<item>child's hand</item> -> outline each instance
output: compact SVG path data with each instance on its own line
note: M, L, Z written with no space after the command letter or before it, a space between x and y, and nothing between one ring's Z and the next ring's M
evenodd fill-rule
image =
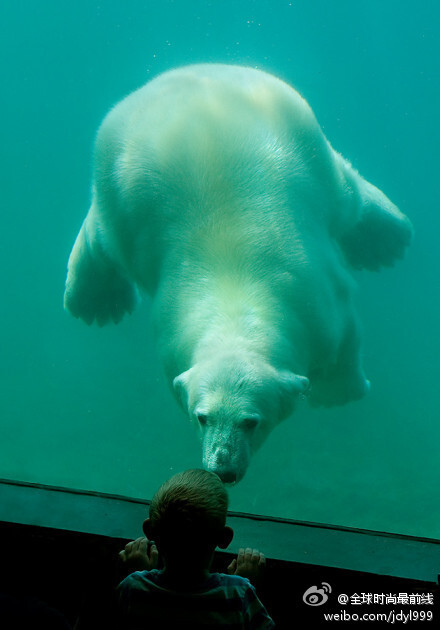
M141 537L129 543L124 547L126 548L119 553L119 557L126 567L130 568L132 571L149 570L156 568L158 564L158 551L154 542L144 537Z
M247 549L240 548L237 558L233 560L227 568L228 573L232 575L238 575L247 578L254 583L260 578L264 569L266 562L265 556L256 549L246 548Z

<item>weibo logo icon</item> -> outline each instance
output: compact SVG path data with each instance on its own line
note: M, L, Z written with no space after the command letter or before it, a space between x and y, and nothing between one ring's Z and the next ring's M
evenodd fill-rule
M319 606L325 603L328 599L328 593L332 592L331 586L328 583L322 582L321 585L322 588L319 588L315 585L306 590L303 596L303 600L307 605L314 606Z

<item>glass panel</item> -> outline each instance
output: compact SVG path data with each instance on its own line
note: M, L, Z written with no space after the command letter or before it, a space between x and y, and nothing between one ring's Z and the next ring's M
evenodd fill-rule
M55 0L43 3L8 4L0 28L1 59L6 60L2 101L2 194L0 262L2 273L0 392L0 477L148 498L165 478L182 469L201 466L201 447L192 426L179 409L166 383L151 331L149 298L118 326L88 327L62 311L62 297L68 255L89 203L91 149L95 130L108 108L147 79L171 67L208 60L262 67L292 83L307 98L332 145L393 199L415 224L416 238L405 261L379 273L355 272L359 289L356 300L364 329L364 361L372 392L361 401L329 410L308 408L306 402L273 432L254 458L244 479L230 489L231 510L439 538L439 393L440 320L437 191L438 157L437 117L439 106L438 75L440 54L437 28L440 9L435 2L421 3L415 13L411 4L395 0L354 3L349 0L313 2L222 2L98 3L82 0L68 6Z

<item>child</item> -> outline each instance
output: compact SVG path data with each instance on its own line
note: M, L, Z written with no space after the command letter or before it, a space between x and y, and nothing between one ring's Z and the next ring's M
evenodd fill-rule
M241 550L237 558L228 567L229 575L209 572L216 546L226 549L233 538L233 530L225 525L228 502L227 494L223 484L216 474L194 468L176 475L162 485L152 499L149 518L144 522L144 531L148 539L140 539L128 544L119 556L128 564L140 563L147 570L135 572L122 581L117 590L119 626L129 629L152 628L200 629L209 627L267 629L273 628L274 624L247 578L255 576L265 563L264 555L255 550ZM163 561L164 570L156 570L159 554Z

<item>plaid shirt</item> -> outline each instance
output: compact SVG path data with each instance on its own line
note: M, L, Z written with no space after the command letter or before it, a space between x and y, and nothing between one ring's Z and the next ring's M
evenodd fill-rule
M211 574L198 590L189 592L167 590L162 571L153 570L132 573L118 587L118 614L121 627L131 630L137 630L149 628L175 628L179 630L207 630L208 628L219 627L230 630L248 629L255 630L268 630L275 627L273 621L258 598L254 588L246 578L216 573Z

